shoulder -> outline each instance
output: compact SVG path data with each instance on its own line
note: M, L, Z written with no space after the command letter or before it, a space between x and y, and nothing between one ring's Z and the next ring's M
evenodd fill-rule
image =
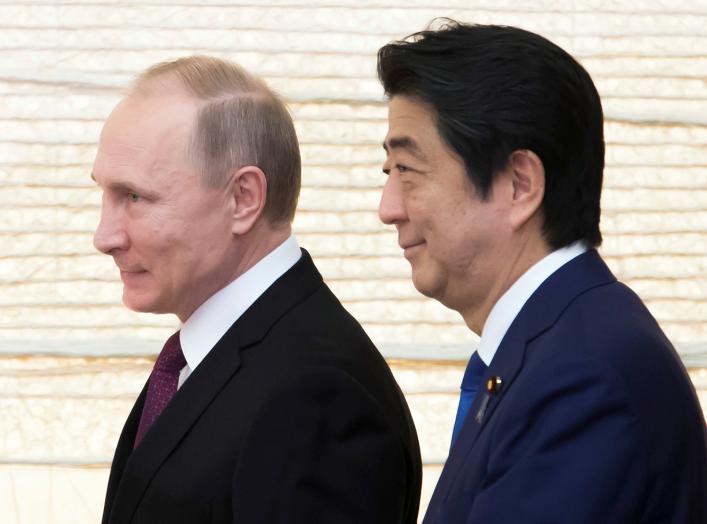
M288 405L294 410L297 404L302 410L312 406L321 411L330 410L339 418L345 413L362 412L374 413L388 420L388 424L405 429L412 425L405 401L387 364L361 326L343 307L325 285L299 303L276 321L261 340L241 351L243 365L238 374L240 382L248 375L261 401L281 406Z
M650 471L675 471L675 464L686 464L691 454L695 459L704 456L705 439L704 421L696 393L675 349L638 296L621 282L615 282L591 289L577 296L550 327L528 342L525 357L512 404L524 410L550 410L566 420L582 421L576 426L577 431L594 419L607 422L596 426L622 440L630 439L635 453L643 453Z
M690 406L694 404L694 390L676 351L654 318L637 295L631 289L618 281L587 290L575 297L549 327L528 342L523 372L528 375L543 375L547 373L579 378L590 376L595 380L611 385L615 392L632 404L636 413L645 417L660 411L662 401L668 400ZM661 398L657 399L646 394L661 391ZM677 409L664 406L667 411Z
M613 370L622 375L629 375L647 366L670 367L682 367L673 347L654 318L637 295L631 289L619 282L613 282L586 290L573 298L549 327L528 342L528 357L545 361L551 359L574 359L581 358L594 362L596 366Z

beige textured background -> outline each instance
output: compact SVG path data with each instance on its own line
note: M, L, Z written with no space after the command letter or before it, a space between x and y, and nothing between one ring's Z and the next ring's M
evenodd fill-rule
M120 305L121 286L111 259L94 252L90 239L98 219L99 194L88 177L101 124L133 75L155 62L197 52L229 57L267 79L290 103L302 145L304 185L295 227L300 243L311 252L328 282L388 357L415 415L426 465L425 501L445 456L464 359L476 342L456 314L418 295L409 282L409 267L398 250L394 231L379 224L376 211L382 181L380 143L386 131L386 107L375 73L375 53L382 44L420 29L438 15L470 22L510 24L542 33L578 57L592 75L603 98L606 119L607 163L602 222L606 242L601 251L615 272L641 295L679 350L707 408L707 178L707 1L619 0L532 1L414 0L392 4L381 0L170 1L114 2L95 0L0 2L0 521L10 523L97 523L114 445L132 401L149 373L151 358L177 323L173 317L133 314Z

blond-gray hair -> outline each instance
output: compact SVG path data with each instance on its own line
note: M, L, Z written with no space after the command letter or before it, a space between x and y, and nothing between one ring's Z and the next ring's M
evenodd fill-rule
M293 220L301 183L301 163L298 142L292 119L284 103L263 81L232 62L210 56L190 56L154 65L141 74L135 81L132 93L158 95L175 81L181 88L201 102L187 155L202 173L206 184L216 188L225 183L233 172L243 166L252 165L259 167L265 174L267 182L267 194L263 214L273 224L289 223Z

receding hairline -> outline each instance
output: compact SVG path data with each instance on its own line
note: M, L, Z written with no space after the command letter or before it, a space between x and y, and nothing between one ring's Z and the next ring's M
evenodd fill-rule
M182 99L182 103L193 104L194 112L189 139L185 153L190 161L196 166L203 165L205 161L203 155L202 147L199 143L199 129L204 112L212 105L237 99L266 100L276 100L284 104L277 94L270 89L265 82L250 73L238 64L217 58L203 55L194 55L158 63L146 69L136 77L126 94L124 100L156 98L162 100L169 97L173 97ZM207 176L203 180L214 180Z
M162 94L172 91L180 91L199 100L207 102L242 96L259 96L280 98L264 81L237 64L223 59L202 55L195 55L158 63L148 68L136 77L129 90L129 94L144 95Z
M167 73L159 76L137 81L126 90L123 100L134 100L155 98L163 100L168 98L183 99L183 102L192 103L196 110L196 119L198 120L200 112L208 106L236 99L263 99L271 97L269 93L261 91L255 91L223 90L218 96L202 96L183 82L179 75L172 73Z
M189 161L204 175L203 181L214 188L224 184L235 169L248 165L258 166L265 173L267 182L267 197L263 214L273 223L290 223L293 219L301 184L301 162L297 138L291 114L283 98L262 79L232 61L204 55L195 55L156 64L147 69L135 79L126 97L149 97L162 98L173 95L182 96L195 105L196 112L186 153Z

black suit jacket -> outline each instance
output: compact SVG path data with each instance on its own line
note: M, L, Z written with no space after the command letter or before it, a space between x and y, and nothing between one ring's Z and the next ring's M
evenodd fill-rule
M364 332L325 285L306 251L300 260L276 281L231 327L182 386L136 449L132 449L147 389L142 392L128 418L118 444L111 471L103 517L103 524L210 523L416 523L421 481L421 462L416 433L407 405L387 365Z
M546 280L526 302L503 339L484 377L500 376L503 382L490 393L484 386L476 396L441 475L425 517L424 524L466 523L523 524L549 523L568 524L704 524L707 520L707 445L704 419L694 390L676 352L642 302L632 291L616 280L594 249L568 262Z

